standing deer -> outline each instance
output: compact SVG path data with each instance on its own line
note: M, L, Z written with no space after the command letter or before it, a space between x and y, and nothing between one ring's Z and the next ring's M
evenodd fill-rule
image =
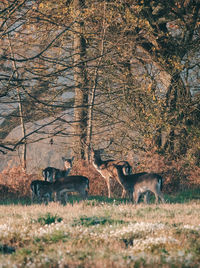
M124 175L123 171L121 166L117 165L115 165L115 166L117 170L119 179L120 179L121 183L129 194L133 197L133 201L137 204L141 195L144 193L148 193L149 191L155 194L156 202L157 204L158 202L159 197L163 203L165 203L163 195L161 191L162 191L162 185L163 181L162 177L158 174L154 173L139 173L127 175Z
M64 161L65 170L61 170L53 167L48 167L43 170L42 173L45 180L46 181L52 182L57 180L57 179L68 176L68 175L71 170L73 162L74 157L71 159L67 159L63 157L62 156L62 160Z
M101 150L93 150L92 148L91 153L91 159L92 163L95 168L102 176L105 180L107 185L108 191L108 195L109 199L111 197L110 180L111 178L115 178L119 183L121 185L123 189L122 193L122 197L125 197L126 193L126 190L124 186L119 178L115 165L117 165L121 166L122 169L125 174L131 174L132 170L131 166L130 165L127 161L117 160L107 160L105 161L101 160L101 158L100 154Z
M70 192L77 192L81 195L83 199L86 199L87 197L88 192L89 188L89 179L86 177L77 175L75 176L71 176L60 178L56 181L52 183L48 182L48 184L40 184L38 188L39 188L38 193L41 198L43 198L47 196L52 196L55 192L56 196L56 201L60 201L60 203L66 204L68 198L67 193Z
M30 187L31 189L31 201L32 203L36 202L40 203L43 202L47 203L52 200L52 198L51 194L47 193L46 195L42 195L41 197L40 190L42 188L48 186L51 184L50 182L41 180L33 180L31 183Z

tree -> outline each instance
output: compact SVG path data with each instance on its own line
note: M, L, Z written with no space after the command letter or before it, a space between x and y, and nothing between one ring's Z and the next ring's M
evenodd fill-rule
M73 27L74 33L73 47L74 51L73 50L74 56L74 72L75 94L74 112L75 128L75 137L74 151L79 159L85 159L86 149L87 130L88 108L88 83L86 63L86 41L84 35L84 21L82 15L83 11L85 7L85 0L73 0L74 16L74 20L75 22Z
M67 79L66 74L69 73L70 65L65 59L69 57L69 53L64 57L61 56L60 49L67 50L65 45L58 49L56 42L62 41L63 36L69 28L69 25L65 26L51 34L53 25L55 27L53 19L46 21L47 15L41 12L42 7L33 2L25 1L14 1L10 6L7 2L2 3L3 8L1 14L3 21L1 25L2 30L1 41L2 52L1 61L3 67L1 75L2 90L1 99L3 106L0 135L2 151L13 150L18 146L28 140L32 134L41 132L47 124L37 127L35 131L31 131L18 140L10 141L5 141L5 139L12 130L20 124L20 118L23 119L24 123L35 122L40 119L46 118L50 116L55 118L51 122L59 121L64 122L64 115L63 111L73 107L73 97L69 98L62 101L61 97L63 93L73 91L73 85L65 85ZM14 104L18 102L18 96L13 92L20 89L21 103L23 107L23 117L20 113L20 109ZM48 136L53 136L65 130L62 124L58 132L58 128ZM44 31L49 30L49 36L51 40L45 39ZM7 42L9 33L9 41L12 46L12 54ZM16 66L17 72L12 67L13 62ZM61 74L61 67L62 65L64 75ZM58 63L60 64L58 70Z
M184 1L182 2L177 0L173 2L151 1L145 1L141 8L140 16L147 21L151 39L143 35L138 38L141 46L160 67L170 76L170 80L166 95L166 103L163 108L163 112L166 116L168 123L167 139L163 146L164 150L175 156L186 154L187 147L185 143L188 134L187 127L188 117L191 100L191 94L190 89L184 81L184 72L186 72L191 54L198 51L200 38L198 34L199 20L199 14L200 4L196 1ZM160 131L162 135L162 127ZM167 132L165 128L163 132Z
M191 90L194 84L194 72L198 75L199 53L199 3L193 0L187 1L176 0L167 2L150 0L146 1L86 1L81 0L67 1L61 0L57 5L51 0L43 0L28 6L26 1L22 1L19 11L6 19L10 24L12 33L11 40L15 49L15 59L9 54L3 39L3 50L1 60L4 64L5 71L2 76L4 83L2 98L7 97L20 83L25 123L52 116L52 121L62 122L59 130L53 131L50 136L62 134L68 135L63 126L63 113L69 113L68 109L73 107L74 115L74 150L78 158L88 158L88 148L93 141L100 143L114 136L115 151L125 155L128 150L139 149L148 150L147 143L153 146L156 144L158 150L169 154L173 157L184 155L187 150L188 136L191 127L198 116L197 101L193 98ZM1 126L0 136L2 141L12 129L20 123L18 107L14 107L9 113L5 113ZM18 64L19 76L17 82L8 63L14 61ZM73 92L70 99L61 97L68 92ZM15 149L16 144L22 143L24 139L13 144ZM15 24L16 16L21 23Z
M199 64L199 3L196 1L177 1L162 2L164 1L126 1L126 3L122 3L118 1L109 5L109 12L110 22L109 26L110 34L109 39L113 57L109 57L105 60L110 63L105 70L107 93L110 98L109 108L114 106L115 110L109 112L110 121L123 125L124 128L120 127L120 135L114 135L122 138L119 139L124 141L123 134L134 144L137 138L139 148L145 148L145 136L154 140L159 150L169 154L172 157L179 157L186 153L189 134L189 130L194 121L190 118L192 109L197 111L195 104L191 95L191 90L192 86L191 79L191 70L196 68ZM131 132L134 133L137 128L138 135L130 135ZM111 80L116 82L110 83ZM185 76L189 73L189 77ZM116 97L114 101L114 93Z

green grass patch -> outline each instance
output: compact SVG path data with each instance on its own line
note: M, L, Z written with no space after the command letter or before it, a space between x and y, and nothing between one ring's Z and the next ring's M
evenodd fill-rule
M200 188L195 188L197 189L190 189L173 193L171 194L164 194L165 201L168 203L184 203L192 201L199 201L200 199ZM116 197L114 198L110 198L103 196L88 196L88 200L84 201L86 205L91 206L100 206L106 204L112 204L119 205L128 203L132 203L131 202L128 198L120 198ZM13 198L11 199L9 198L5 200L0 200L0 205L31 205L31 201L29 197L25 197L27 198ZM77 195L70 195L68 199L68 203L73 204L78 203L83 201L81 197ZM155 202L155 196L151 193L150 200L150 204ZM141 204L143 201L143 197L141 197L140 202Z
M116 224L122 224L125 222L122 220L116 220L112 219L109 217L101 217L93 216L91 217L83 216L77 219L74 219L72 226L76 226L79 225L87 227L97 225L103 225L107 224L111 225Z
M26 197L22 198L23 197L19 198L9 198L1 200L0 201L0 205L9 205L7 206L12 205L31 205L31 199L28 197L24 198Z
M186 190L179 192L168 195L165 195L165 198L168 203L184 203L196 200L196 201L200 200L200 188L195 188L197 189L192 189Z
M39 216L37 220L36 221L42 225L46 225L46 224L48 225L53 223L60 222L63 220L62 217L60 217L56 215L52 215L51 213L48 213L43 216Z

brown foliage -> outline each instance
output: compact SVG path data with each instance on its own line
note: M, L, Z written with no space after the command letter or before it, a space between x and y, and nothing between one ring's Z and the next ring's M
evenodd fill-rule
M136 166L133 165L133 173L145 171L150 172L154 172L158 173L162 175L164 179L164 191L169 193L174 192L185 189L199 187L200 183L200 167L190 165L182 160L183 161L168 161L165 157L155 153L156 152L148 152L141 156L139 164ZM42 177L38 175L34 174L26 174L20 165L11 169L5 169L0 175L0 200L13 199L30 196L30 184L32 180L38 179L42 179ZM96 196L108 196L107 186L105 181L103 177L98 173L92 165L83 160L74 163L70 175L82 175L87 177L90 182L90 186L89 195ZM111 195L114 197L120 197L122 192L122 188L117 181L113 179L111 182Z
M16 166L10 169L6 169L1 173L0 174L0 200L10 199L14 199L22 197L29 197L30 195L30 185L31 181L36 179L40 179L38 175L32 174L26 174L21 166Z
M70 173L70 175L81 175L86 176L89 180L90 183L89 188L89 195L94 195L107 196L107 187L104 179L99 174L91 164L87 164L87 162L83 160L81 160L79 161L74 163L72 169Z
M188 161L184 160L174 161L176 160L169 160L153 151L152 152L148 152L143 155L140 160L140 164L138 166L134 171L135 172L147 171L148 172L154 172L158 173L162 175L164 179L164 191L169 193L178 191L191 188L200 187L200 168L194 165L188 163Z

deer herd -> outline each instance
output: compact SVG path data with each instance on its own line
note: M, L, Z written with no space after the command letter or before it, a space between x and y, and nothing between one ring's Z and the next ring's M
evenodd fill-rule
M158 174L145 172L133 174L131 166L127 161L117 160L109 160L103 161L101 158L102 149L96 150L91 149L91 162L97 172L99 172L106 182L108 190L108 197L111 197L110 179L116 179L118 183L122 186L122 199L128 194L129 199L133 201L137 204L141 195L144 194L144 199L145 203L149 203L149 193L152 192L155 196L157 204L160 199L163 204L165 202L162 192L162 188L163 178ZM63 158L65 170L61 170L53 167L48 167L43 170L42 173L44 180L35 180L31 182L31 196L32 202L43 202L46 204L51 201L58 201L62 204L66 204L69 192L77 192L83 199L87 199L89 188L89 180L87 177L79 175L69 175L73 164L73 158L69 159Z

